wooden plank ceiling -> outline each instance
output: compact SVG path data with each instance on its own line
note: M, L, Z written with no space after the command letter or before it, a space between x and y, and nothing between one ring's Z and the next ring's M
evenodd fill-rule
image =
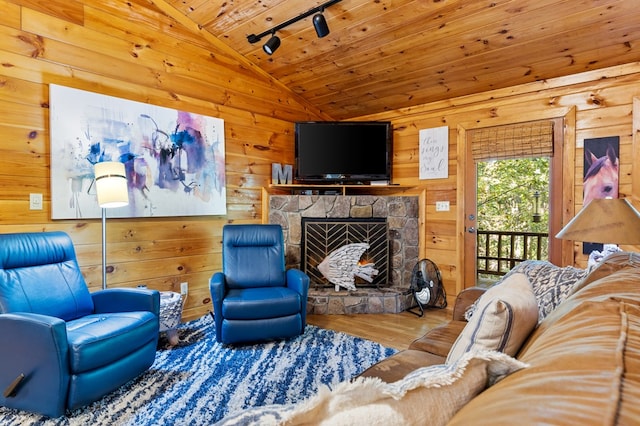
M548 79L640 60L640 8L634 0L343 0L323 11L331 33L323 38L318 38L308 17L277 32L283 43L271 57L261 49L269 36L252 45L247 40L248 34L258 34L325 2L304 0L165 0L165 13L183 15L214 36L261 69L334 119L346 119L535 81Z

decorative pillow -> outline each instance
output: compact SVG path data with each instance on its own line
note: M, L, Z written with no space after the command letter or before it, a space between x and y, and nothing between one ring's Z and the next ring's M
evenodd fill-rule
M534 294L537 300L539 310L538 317L538 321L541 321L563 301L571 292L574 286L587 275L587 270L571 267L559 267L547 261L529 260L520 263L511 270L499 281L492 286L494 287L500 285L512 275L516 273L523 273L528 278ZM465 313L465 318L469 321L478 306L476 302L469 307Z
M542 320L552 311L568 296L575 285L586 276L587 272L586 270L569 266L565 267L559 267L548 262L544 261L531 261L524 264L520 271L525 274L528 278L539 305L539 316L538 321Z
M512 356L516 354L522 344L538 323L538 305L528 280L523 273L515 273L503 280L502 284L489 288L478 300L476 311L453 345L446 360L446 364L455 363L464 353L474 350L492 350L502 352Z

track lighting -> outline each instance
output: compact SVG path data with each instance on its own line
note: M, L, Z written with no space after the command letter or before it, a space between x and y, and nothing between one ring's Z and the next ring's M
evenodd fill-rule
M263 46L263 49L267 54L272 55L277 49L280 45L281 42L279 37L274 34Z
M309 10L264 32L257 35L253 34L248 35L247 38L248 42L253 44L259 41L264 37L270 34L273 36L263 45L263 50L271 56L280 45L280 38L276 36L276 32L284 28L309 16L314 15L312 20L317 36L320 38L324 37L330 33L326 20L322 13L327 8L332 5L341 1L342 0L330 0L323 4Z

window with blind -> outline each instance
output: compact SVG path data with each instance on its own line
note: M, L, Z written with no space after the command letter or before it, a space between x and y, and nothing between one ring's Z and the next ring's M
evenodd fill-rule
M471 144L472 154L475 161L483 161L499 159L542 157L552 157L554 142L554 121L550 120L537 121L467 130L467 142Z

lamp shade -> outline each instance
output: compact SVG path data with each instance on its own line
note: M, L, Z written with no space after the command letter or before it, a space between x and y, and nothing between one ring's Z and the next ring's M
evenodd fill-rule
M128 204L128 194L126 174L124 164L119 162L101 162L95 164L94 174L95 173L96 188L98 203L102 208L114 208L124 206Z
M555 238L594 243L635 245L640 244L640 214L625 198L604 198L602 199L594 199L581 209L575 217L557 234Z

